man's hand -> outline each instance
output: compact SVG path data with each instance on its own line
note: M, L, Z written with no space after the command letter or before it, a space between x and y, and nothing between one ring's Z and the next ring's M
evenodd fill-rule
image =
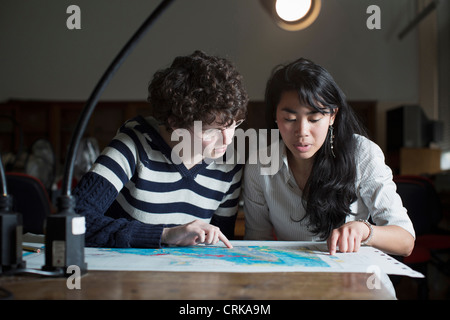
M164 229L161 238L162 243L180 246L187 246L199 244L215 244L221 240L228 248L232 248L231 244L224 234L220 230L218 227L211 225L200 220L196 220L184 225Z

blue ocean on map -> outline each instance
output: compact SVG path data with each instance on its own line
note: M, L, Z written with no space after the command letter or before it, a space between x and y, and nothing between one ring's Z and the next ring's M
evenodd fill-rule
M207 260L224 261L239 265L269 265L292 266L315 267L328 267L330 266L316 254L310 253L307 249L301 248L278 249L272 246L246 246L230 248L210 246L194 246L190 247L173 247L158 249L119 248L107 248L101 249L102 251L115 252L122 255L130 255L149 256L155 258L162 257L173 258L172 264L196 262L196 263Z

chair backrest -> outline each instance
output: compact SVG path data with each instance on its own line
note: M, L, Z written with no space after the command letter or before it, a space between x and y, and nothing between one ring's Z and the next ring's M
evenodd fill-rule
M45 219L51 214L52 208L47 192L40 180L30 175L19 173L6 172L7 188L8 192L13 198L13 211L16 212L21 213L23 217L23 233L28 233L43 234Z
M424 177L407 175L403 176L394 176L394 181L397 186L397 191L401 198L416 231L416 235L420 235L433 232L442 218L442 208L440 200L432 182L428 179Z

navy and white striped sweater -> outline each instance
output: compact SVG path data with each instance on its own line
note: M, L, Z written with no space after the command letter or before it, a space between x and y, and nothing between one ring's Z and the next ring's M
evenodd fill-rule
M123 124L116 136L98 158L89 172L84 175L72 193L77 198L76 212L86 217L86 245L108 247L161 247L161 236L163 228L187 223L197 219L217 225L227 237L232 238L239 199L243 164L211 163L202 162L189 170L182 164L178 165L171 161L171 149L158 133L156 121L152 118L144 118L139 116Z

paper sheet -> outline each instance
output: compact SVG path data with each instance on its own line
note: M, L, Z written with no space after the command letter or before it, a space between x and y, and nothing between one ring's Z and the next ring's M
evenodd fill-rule
M358 253L338 253L332 256L328 253L326 243L312 242L252 241L232 241L234 248L229 249L222 245L209 246L173 247L158 249L140 249L132 248L128 249L108 248L85 248L85 259L89 270L114 270L196 272L359 272L368 273L381 272L386 274L401 275L413 277L423 277L423 275L377 249L370 247L361 247ZM38 253L24 252L24 259L27 263L27 268L42 268L45 258L45 252Z

